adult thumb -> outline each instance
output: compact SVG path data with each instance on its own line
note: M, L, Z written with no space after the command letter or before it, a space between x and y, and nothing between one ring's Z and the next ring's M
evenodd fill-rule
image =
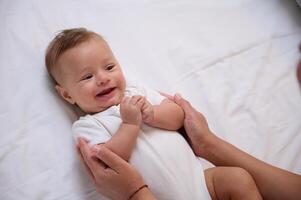
M185 114L190 111L191 111L192 107L190 103L186 100L179 94L177 94L179 93L175 94L174 98L174 102L178 105L184 110Z
M123 170L128 164L128 163L119 156L109 149L103 146L99 147L98 148L98 152L97 150L96 157L97 157L103 162L110 168L114 170L115 172L119 172Z

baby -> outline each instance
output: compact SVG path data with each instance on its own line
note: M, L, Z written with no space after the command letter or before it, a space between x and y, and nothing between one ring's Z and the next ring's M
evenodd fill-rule
M183 137L176 130L183 126L184 115L183 110L175 103L165 98L155 91L126 83L121 69L108 44L100 35L82 28L62 30L49 45L46 54L46 65L49 73L56 83L55 87L60 96L71 104L76 105L87 114L73 124L73 130L75 137L82 137L87 139L91 145L104 145L135 166L141 173L146 183L157 199L176 199L180 200L215 199L262 199L252 178L247 172L239 168L223 167L213 168L203 171L201 164Z

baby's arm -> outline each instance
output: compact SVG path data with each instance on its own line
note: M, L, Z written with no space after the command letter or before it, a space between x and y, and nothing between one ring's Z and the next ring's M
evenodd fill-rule
M164 99L161 103L160 105L151 105L146 99L144 104L142 107L142 113L143 121L151 126L169 130L177 130L183 126L184 117L184 113L181 107L180 107L172 101L167 99Z
M144 98L140 96L134 96L131 98L127 97L123 99L120 105L120 110L122 122L117 132L113 135L111 139L105 143L100 145L104 145L112 151L117 154L125 160L128 161L131 155L133 149L135 145L138 134L139 134L140 126L142 120L141 111L141 107L144 102Z

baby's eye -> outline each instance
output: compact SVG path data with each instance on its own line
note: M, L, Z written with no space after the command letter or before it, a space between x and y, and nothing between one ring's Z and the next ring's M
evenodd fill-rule
M113 69L115 65L111 64L113 65L110 65L106 66L106 70L112 70Z
M94 76L92 74L88 74L86 75L81 79L83 80L87 80L92 78Z

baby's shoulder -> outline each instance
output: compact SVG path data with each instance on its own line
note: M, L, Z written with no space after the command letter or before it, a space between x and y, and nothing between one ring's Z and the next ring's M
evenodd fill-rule
M83 126L91 124L95 124L96 122L95 116L94 118L92 115L84 115L86 116L82 116L77 120L73 123L72 127L75 128L73 127Z

